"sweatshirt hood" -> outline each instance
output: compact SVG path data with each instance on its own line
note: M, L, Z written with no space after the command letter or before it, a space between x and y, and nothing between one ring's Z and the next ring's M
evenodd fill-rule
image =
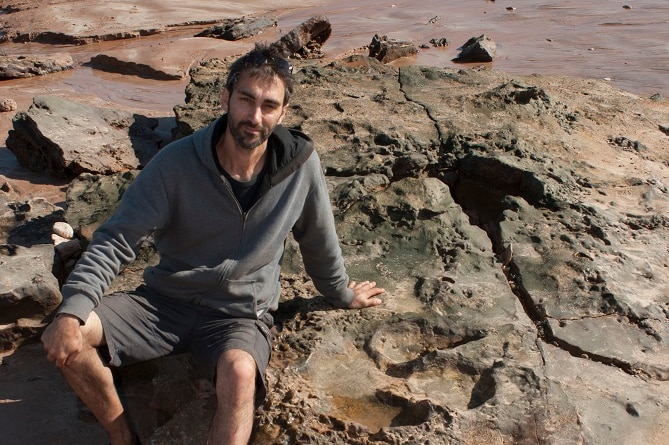
M313 141L305 134L297 130L285 128L281 125L277 125L268 140L268 169L267 174L263 181L263 188L273 187L299 169L310 156L314 150ZM218 174L218 168L213 155L213 148L227 128L227 114L223 114L211 125L197 131L193 135L196 153L206 168Z

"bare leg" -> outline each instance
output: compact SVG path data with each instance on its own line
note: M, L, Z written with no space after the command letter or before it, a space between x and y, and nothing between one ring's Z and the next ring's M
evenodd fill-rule
M109 435L112 445L130 445L134 443L134 437L129 420L125 412L115 387L111 370L105 366L95 347L103 343L102 324L95 313L91 313L86 325L82 326L83 342L83 349L72 362L60 367L67 382L91 411Z
M246 445L249 441L253 425L256 376L257 371L255 362L251 355L244 351L235 349L223 352L218 360L216 385L217 407L209 432L208 445Z

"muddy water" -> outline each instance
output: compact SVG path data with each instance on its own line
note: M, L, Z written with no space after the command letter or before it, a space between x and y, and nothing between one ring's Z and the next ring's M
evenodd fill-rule
M318 9L332 22L333 34L325 46L327 56L334 56L368 45L374 32L401 40L409 40L418 45L428 43L430 39L445 37L452 43L443 50L431 48L421 51L416 57L401 62L435 66L457 67L451 60L458 54L457 48L471 37L486 34L498 43L498 53L492 67L513 73L557 74L610 79L616 85L638 94L669 93L669 3L664 0L634 1L628 2L632 9L624 9L625 2L605 1L584 2L580 0L544 1L447 1L441 0L413 1L343 0ZM315 11L304 10L286 13L280 21L280 26L291 29Z
M468 67L451 62L458 53L458 47L471 37L486 34L498 44L497 58L488 66L517 74L552 74L607 79L617 86L646 97L656 93L669 97L669 3L665 0L629 0L627 9L624 1L528 0L523 2L484 0L457 1L434 0L342 0L327 1L320 7L301 7L294 2L289 9L271 12L278 18L278 27L257 39L271 41L316 14L326 15L332 24L332 35L324 46L325 56L330 59L357 52L364 53L374 34L386 35L393 39L413 41L416 45L429 44L429 39L446 37L450 43L447 48L424 48L418 55L398 61L394 65L417 64L444 67ZM186 81L157 81L102 72L83 65L91 56L110 49L155 44L195 34L192 29L178 29L166 34L128 41L108 42L80 47L28 44L2 44L0 50L8 54L68 51L81 66L73 71L34 78L0 82L0 97L13 97L21 109L26 109L36 94L60 94L92 98L104 105L135 110L154 115L171 115L173 105L183 103ZM51 193L55 190L44 191L44 181L36 179L33 188L30 174L22 173L12 154L4 147L0 149L0 175L19 180L22 191L29 194ZM11 112L0 115L0 133L5 134L11 127Z

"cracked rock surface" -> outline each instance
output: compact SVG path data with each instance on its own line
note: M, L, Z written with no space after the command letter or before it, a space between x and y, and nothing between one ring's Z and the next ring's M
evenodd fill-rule
M669 429L667 411L669 352L667 234L669 142L659 127L669 120L667 103L648 101L594 80L509 75L493 70L457 70L420 67L391 68L365 57L355 56L329 64L303 64L297 75L300 85L286 123L314 136L329 183L344 251L352 277L377 280L388 292L382 307L362 312L335 311L313 297L294 246L288 248L283 303L277 315L276 349L268 376L273 388L261 417L255 443L547 443L660 443ZM176 113L194 129L216 116L216 85L207 82L224 64L212 61L192 71L191 94L199 99ZM210 116L191 110L210 103ZM621 138L638 143L611 144Z
M394 68L362 55L327 63L303 61L296 64L298 85L286 123L314 137L329 185L340 238L351 278L375 280L387 290L383 306L363 311L335 310L318 296L303 271L296 243L289 239L285 255L282 302L277 314L268 398L256 421L255 444L482 444L663 443L669 432L669 247L669 141L663 130L669 123L668 102L647 100L595 80L536 76L515 76L489 69L454 70L416 66ZM142 437L154 444L203 443L214 404L212 390L182 356L123 371L124 390L150 389L151 413L137 392L132 409L144 416ZM186 104L175 109L181 135L206 125L219 114L220 79L227 62L212 59L192 69ZM114 288L137 285L142 263L126 268Z

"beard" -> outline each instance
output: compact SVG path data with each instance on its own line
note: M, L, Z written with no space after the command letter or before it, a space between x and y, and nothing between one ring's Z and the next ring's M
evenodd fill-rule
M257 126L253 125L250 121L243 120L238 122L233 119L230 115L228 126L231 135L239 147L249 151L255 149L266 141L269 137L273 129L261 125ZM244 132L245 128L256 130L256 132L251 134Z

